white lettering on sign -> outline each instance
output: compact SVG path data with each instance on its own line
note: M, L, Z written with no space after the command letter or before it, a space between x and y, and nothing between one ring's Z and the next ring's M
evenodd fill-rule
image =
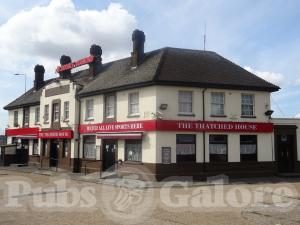
M191 122L178 122L177 124L177 128L180 129L202 130L211 130L230 131L255 131L257 130L257 125L255 124L233 124L229 123L209 122L201 122L197 123Z
M96 131L94 132L105 131L115 131L130 130L143 129L143 123L132 123L128 124L110 124L94 125L90 125L86 127L87 132L91 132Z

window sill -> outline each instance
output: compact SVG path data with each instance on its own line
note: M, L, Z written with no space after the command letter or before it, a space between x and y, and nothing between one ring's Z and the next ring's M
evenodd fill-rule
M179 113L176 115L181 116L188 116L195 117L195 114L191 113Z
M62 121L64 122L69 122L69 119L65 119L65 120Z
M138 161L124 161L124 164L130 164L139 165L143 165L143 163Z
M210 115L210 117L215 117L226 118L228 116L226 115L212 115L214 114Z
M45 121L44 124L49 124L49 121Z
M85 121L94 121L94 118L86 118Z
M246 115L241 115L241 118L256 118L256 116L252 115L254 116L248 115L250 116Z
M136 118L140 117L140 114L130 114L132 115L127 115L127 118Z

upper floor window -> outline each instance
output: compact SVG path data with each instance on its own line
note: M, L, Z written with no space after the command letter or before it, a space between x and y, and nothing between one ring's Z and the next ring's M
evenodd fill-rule
M179 113L190 114L192 113L192 92L190 91L179 91L178 100L178 111Z
M105 114L106 118L114 118L115 116L115 95L109 95L105 97Z
M38 124L40 120L40 107L36 107L35 110L35 124Z
M58 122L59 120L60 113L59 108L59 103L54 103L53 106L53 120L54 122Z
M44 108L44 122L48 122L49 120L49 105L45 105Z
M64 120L68 120L69 118L69 101L65 101L67 102L64 102Z
M18 111L14 111L14 119L13 124L14 122L14 127L17 127L19 125L18 122Z
M94 103L93 99L89 99L87 100L86 101L86 119L93 119L94 113Z
M135 115L139 113L139 93L130 93L129 96L129 115Z
M252 94L242 94L241 97L241 115L244 116L254 116L254 95Z
M211 115L224 115L224 111L225 97L224 93L211 93Z
M24 118L23 116L24 120L23 124L26 128L26 126L29 126L30 110L30 108L28 107L26 108L24 108Z

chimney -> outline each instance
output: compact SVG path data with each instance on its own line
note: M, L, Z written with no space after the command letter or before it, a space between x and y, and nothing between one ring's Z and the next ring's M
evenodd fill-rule
M62 65L60 66L68 64L72 62L71 59L71 57L70 56L62 55L60 59L60 64ZM71 76L71 69L63 71L60 73L60 77L63 78L70 78Z
M38 90L43 86L44 82L44 75L45 71L44 66L40 65L36 65L34 68L35 75L34 86L34 90L36 91Z
M93 58L95 58L93 62L89 64L90 74L93 76L100 72L102 65L102 57L101 59L102 54L102 50L100 46L95 44L93 44L90 48L90 55L95 57Z
M144 55L144 50L145 36L144 32L137 29L133 31L132 35L133 47L133 51L131 54L131 63L132 67L137 67L142 62Z

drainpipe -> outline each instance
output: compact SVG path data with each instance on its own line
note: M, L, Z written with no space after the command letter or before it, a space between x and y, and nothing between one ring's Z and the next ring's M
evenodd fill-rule
M203 131L203 172L207 171L206 170L205 166L206 156L206 144L205 135L205 131ZM207 89L206 87L204 90L203 88L202 94L203 108L202 106L203 112L203 123L205 120L205 92Z
M79 140L81 140L80 136L79 129L81 122L81 102L80 98L76 95L75 94L75 98L78 102L79 106L78 108L79 108L78 118L79 116L78 121L77 129L78 137L78 144L77 155L76 172L80 173L80 165L79 161L80 157L80 145L81 141ZM82 87L82 85L78 84L76 85L78 85Z

